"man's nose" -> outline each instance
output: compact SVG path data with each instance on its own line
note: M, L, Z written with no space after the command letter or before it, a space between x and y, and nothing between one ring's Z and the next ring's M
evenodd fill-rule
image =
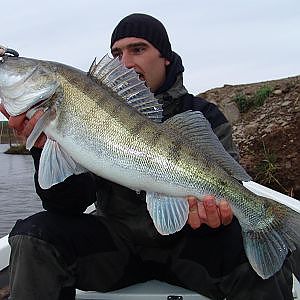
M121 60L122 64L126 67L128 68L132 68L134 67L134 63L132 57L132 56L125 52L122 55Z

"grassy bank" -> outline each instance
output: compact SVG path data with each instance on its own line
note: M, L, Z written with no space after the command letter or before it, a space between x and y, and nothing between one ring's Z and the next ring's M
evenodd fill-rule
M26 149L25 145L21 144L19 145L12 145L9 149L4 152L6 154L12 154L27 155L31 153Z

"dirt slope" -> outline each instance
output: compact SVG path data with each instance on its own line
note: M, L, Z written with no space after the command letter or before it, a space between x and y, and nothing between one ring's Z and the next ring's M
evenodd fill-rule
M241 163L256 181L279 191L294 197L300 200L300 140L299 136L300 130L300 76L283 79L249 84L237 85L225 85L221 88L216 88L199 94L204 98L218 105L233 125L233 132L234 138L239 148L241 156ZM241 112L244 108L246 112Z

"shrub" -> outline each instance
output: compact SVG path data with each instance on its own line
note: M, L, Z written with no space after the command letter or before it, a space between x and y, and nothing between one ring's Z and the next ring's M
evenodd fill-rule
M250 96L247 96L243 93L239 93L235 95L234 100L238 107L241 113L247 112L247 111L253 107L257 107L261 106L266 102L264 101L268 98L272 91L272 88L268 86L263 86L256 91L254 95Z
M257 107L261 106L266 102L264 101L268 98L272 91L272 88L268 86L264 86L257 90L253 97L253 101L255 106Z
M252 104L251 103L250 99L245 94L241 93L240 94L236 94L234 100L238 107L240 112L244 113L245 112L249 110Z

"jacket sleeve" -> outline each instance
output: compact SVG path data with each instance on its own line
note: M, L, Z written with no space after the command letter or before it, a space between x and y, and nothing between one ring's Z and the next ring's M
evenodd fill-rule
M213 129L214 133L216 134L226 151L237 161L239 161L240 158L238 150L236 146L233 141L232 136L232 128L229 122L226 122L222 124Z
M73 215L80 214L84 212L89 205L93 204L96 200L96 183L95 176L89 173L86 173L78 175L73 175L69 177L63 182L60 183L53 186L49 189L42 189L38 182L38 176L39 162L42 150L37 148L32 148L31 153L34 161L35 171L34 179L36 191L42 201L43 208L48 211L64 214Z
M201 111L208 120L209 121L214 132L217 136L225 149L235 160L239 161L239 155L238 150L233 141L232 134L232 129L231 125L228 121L224 115L216 105L200 97L192 97L192 106L193 110Z

